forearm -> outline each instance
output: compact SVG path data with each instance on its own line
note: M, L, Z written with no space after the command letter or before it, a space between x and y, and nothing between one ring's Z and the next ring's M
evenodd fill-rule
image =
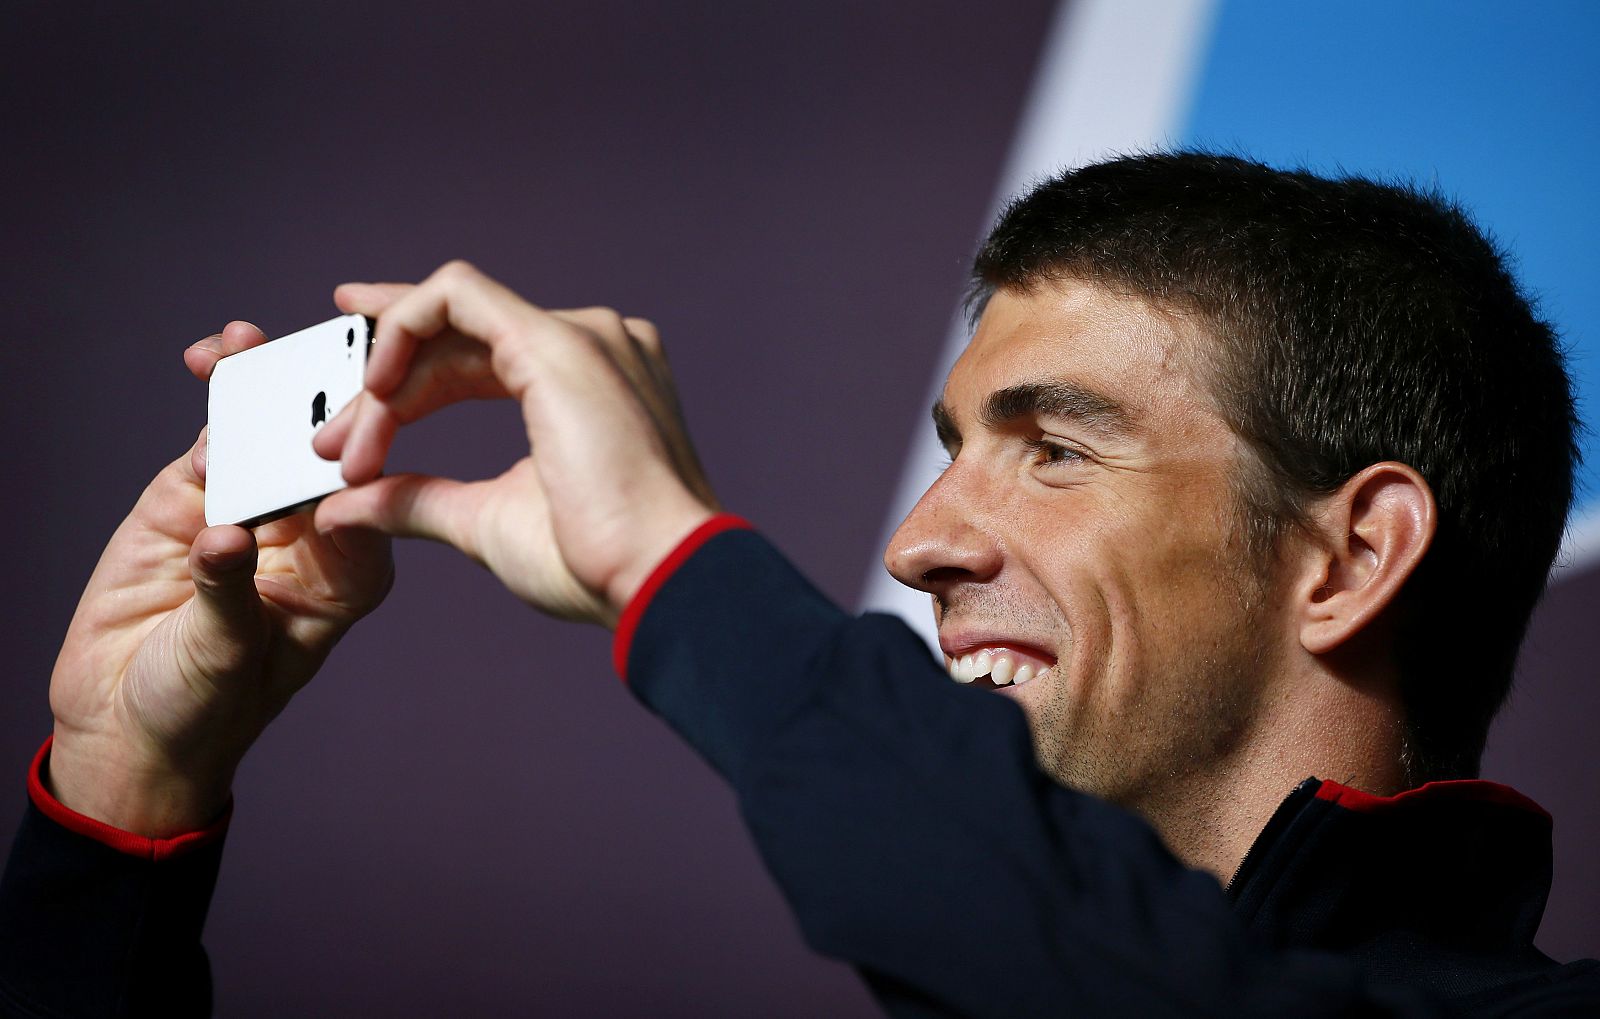
M200 939L220 861L227 816L208 827L170 839L152 839L113 829L67 808L49 795L40 777L48 756L42 752L33 772L28 805L0 882L0 998L6 1015L63 1017L202 1016L211 1013L210 969Z

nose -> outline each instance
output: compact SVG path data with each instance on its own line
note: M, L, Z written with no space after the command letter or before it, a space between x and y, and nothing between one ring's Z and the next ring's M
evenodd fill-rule
M982 489L976 490L957 465L952 465L925 493L898 528L885 551L884 565L899 582L942 598L955 584L987 581L999 572L1003 551L998 540L981 526Z

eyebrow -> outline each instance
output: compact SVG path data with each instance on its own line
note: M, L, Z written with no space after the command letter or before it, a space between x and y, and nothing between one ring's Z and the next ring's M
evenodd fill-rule
M1134 431L1133 415L1126 407L1107 396L1065 379L1049 379L1015 385L993 392L984 400L980 416L982 423L991 428L999 428L1029 417L1051 417L1072 419L1111 435L1126 435ZM938 439L947 449L960 442L960 433L946 404L940 399L933 404L932 415Z

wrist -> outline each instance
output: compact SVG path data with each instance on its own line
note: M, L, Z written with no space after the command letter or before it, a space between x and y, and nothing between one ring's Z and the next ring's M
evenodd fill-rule
M691 506L669 515L657 513L647 533L643 535L630 562L616 573L606 587L607 599L614 613L621 614L634 601L647 580L660 564L692 534L719 514L695 501Z
M627 679L629 654L634 635L650 602L657 592L678 569L694 555L701 546L720 533L731 530L751 529L751 524L743 518L730 513L720 512L710 516L692 529L660 560L637 588L619 616L613 640L613 664L620 678Z
M45 791L66 809L120 831L150 839L168 839L210 827L226 812L230 798L232 769L184 768L157 756L87 738L57 725L45 765L38 774Z

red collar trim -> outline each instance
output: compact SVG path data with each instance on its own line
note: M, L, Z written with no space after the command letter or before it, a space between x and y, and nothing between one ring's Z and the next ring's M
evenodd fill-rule
M1508 786L1484 780L1456 780L1432 782L1386 797L1373 795L1332 781L1324 780L1316 793L1316 799L1328 801L1350 810L1365 813L1378 813L1443 802L1469 802L1502 806L1524 811L1551 821L1551 815L1536 802Z

